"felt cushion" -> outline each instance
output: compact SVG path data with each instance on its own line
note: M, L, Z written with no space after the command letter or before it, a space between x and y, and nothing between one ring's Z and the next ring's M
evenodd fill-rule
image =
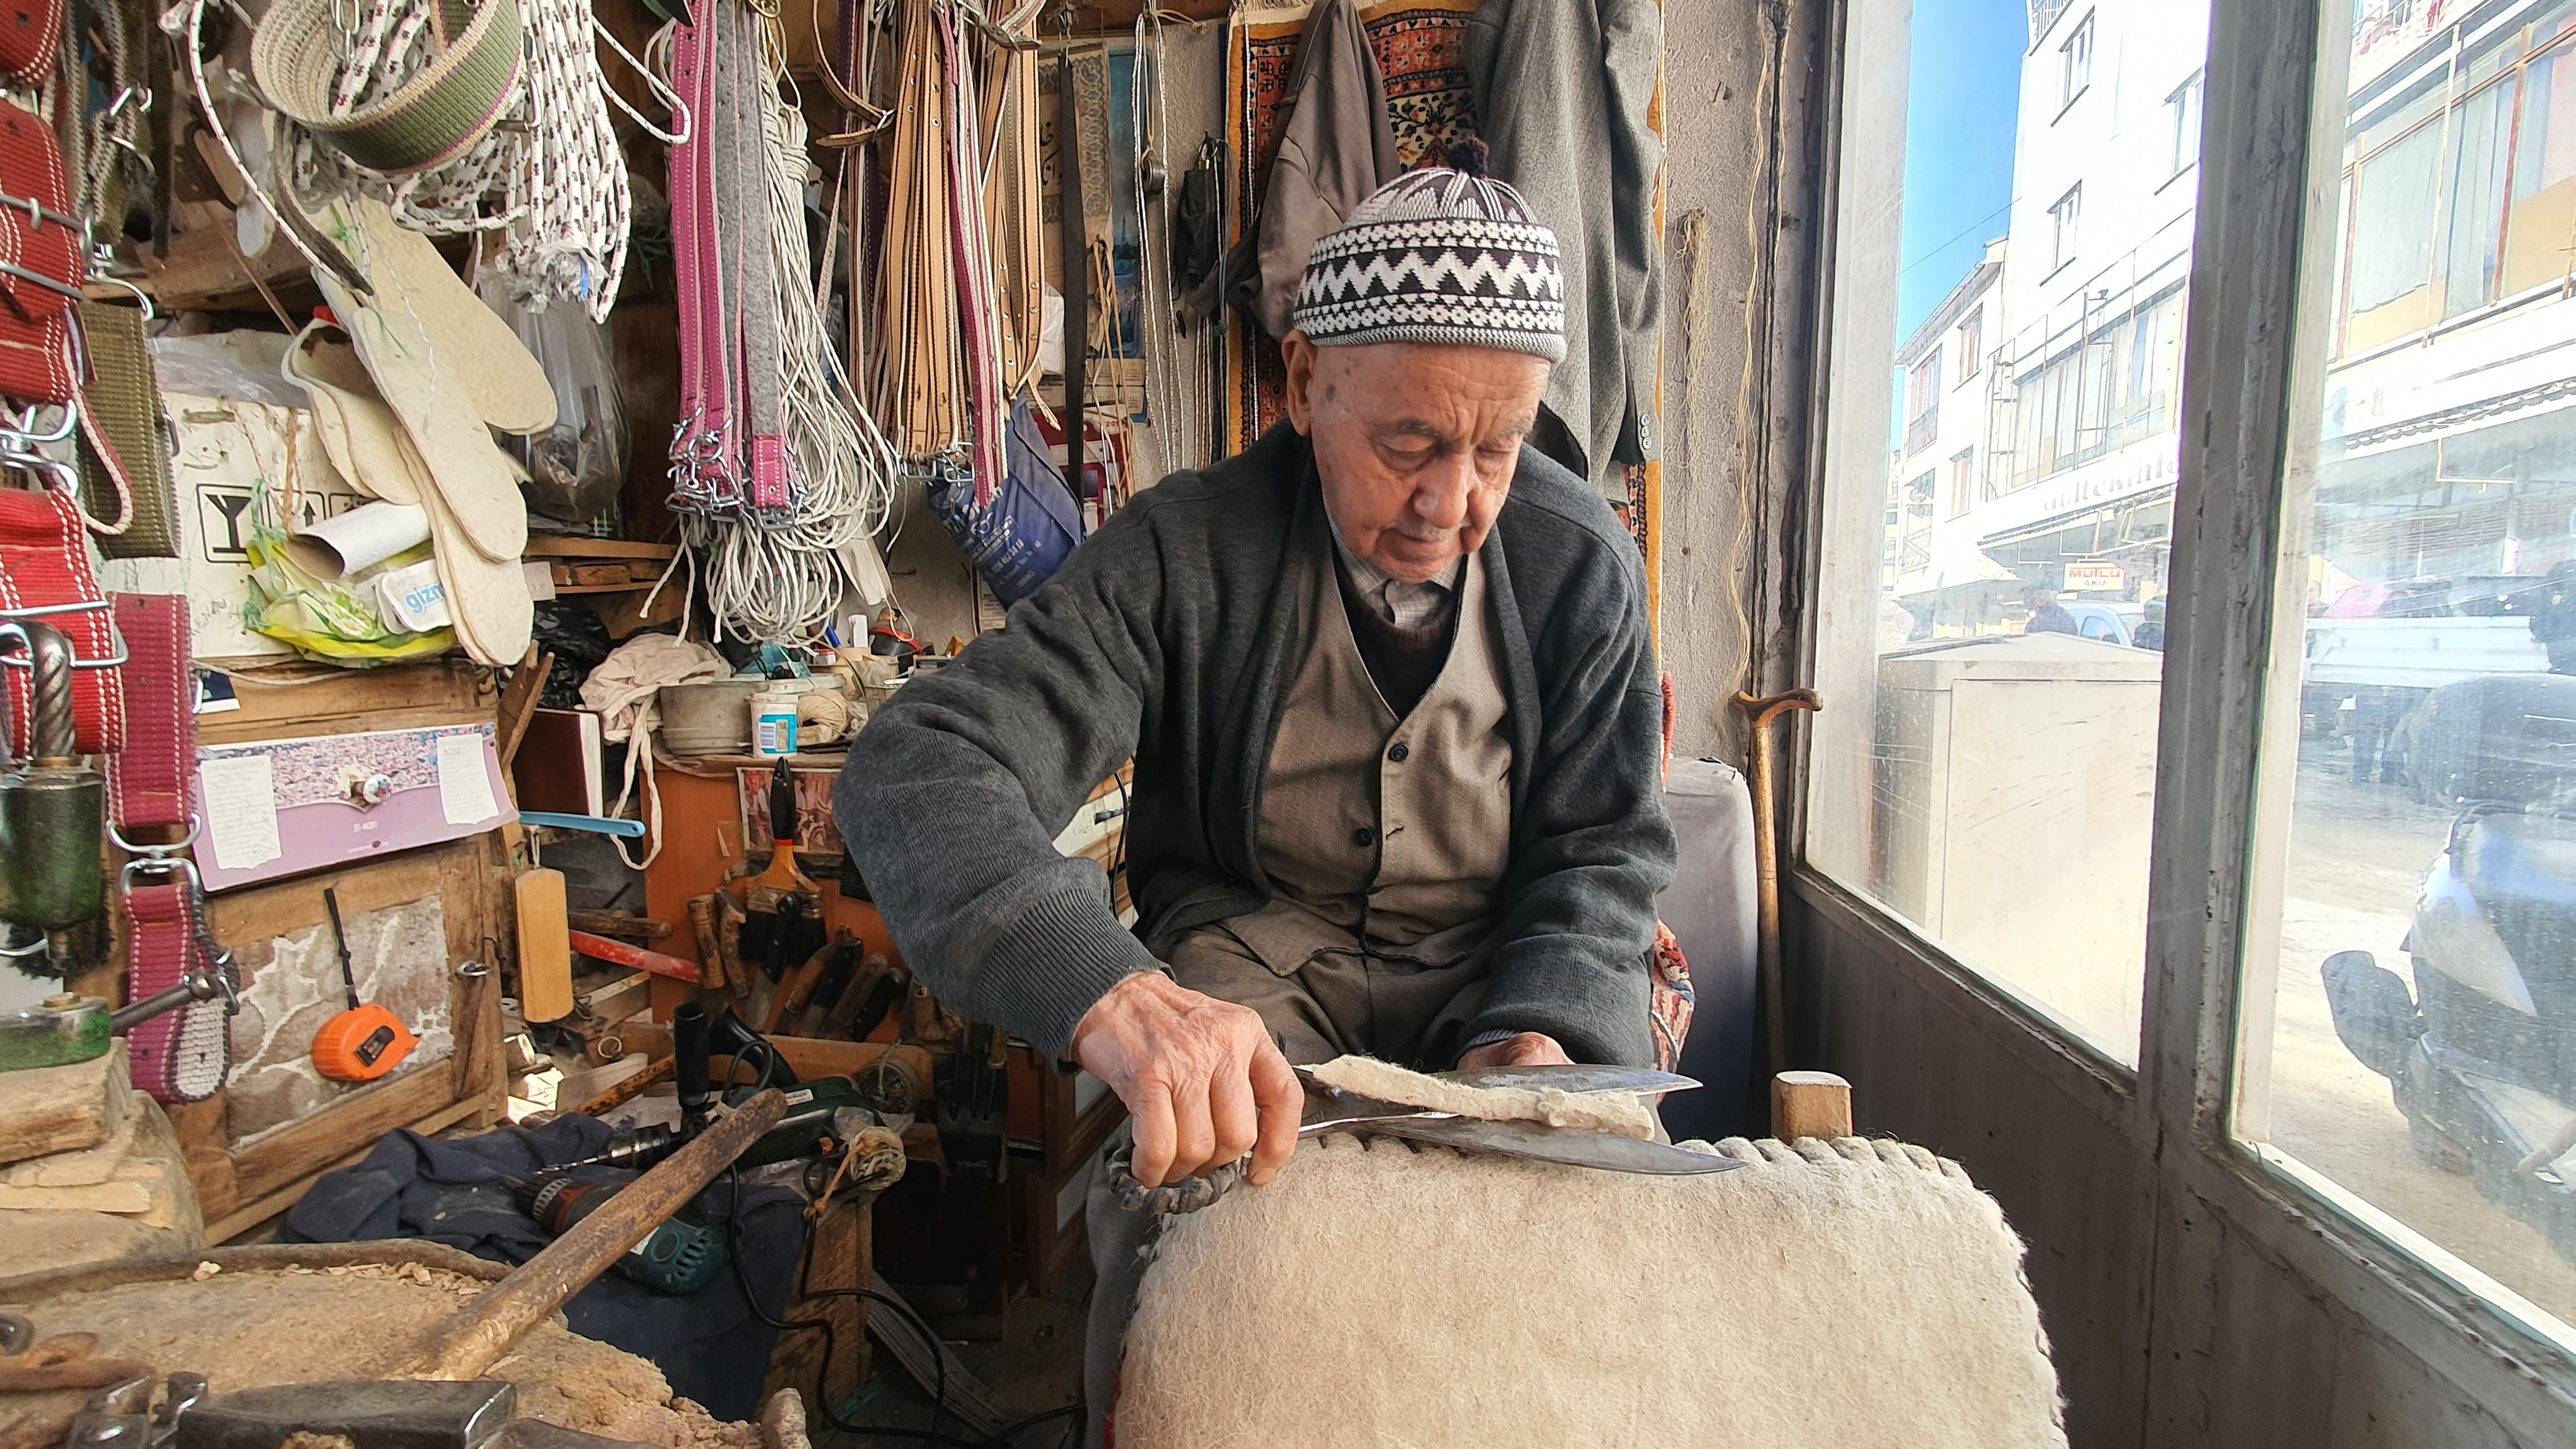
M1119 1449L1405 1445L1411 1449L1642 1445L1738 1449L2015 1449L2066 1444L2055 1379L2015 1235L1956 1165L1901 1143L1726 1141L1716 1148L1752 1166L1702 1177L1635 1176L1336 1136L1306 1144L1271 1186L1234 1190L1204 1210L1167 1219L1139 1289L1114 1412Z

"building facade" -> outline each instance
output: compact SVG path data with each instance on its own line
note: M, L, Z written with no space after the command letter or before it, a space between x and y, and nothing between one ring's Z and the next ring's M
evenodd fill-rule
M2317 468L2313 536L2320 607L2347 582L2449 581L2454 606L2528 592L2551 567L2576 558L2576 274L2576 3L2566 0L2476 4L2378 0L2360 16L2350 142L2343 155L2343 210L2331 307L2332 347Z
M2008 242L1993 245L1961 289L1982 287L1981 417L1957 433L1975 438L1976 461L1963 487L1943 481L1933 514L1911 554L1933 566L1899 573L1898 597L1942 636L2009 631L2020 626L2022 590L2036 585L2110 602L2144 603L2162 591L2171 525L2180 355L2193 229L2206 15L2128 0L2030 0L2030 40L2022 63ZM1910 504L1924 465L1911 456L1900 465L1899 503Z

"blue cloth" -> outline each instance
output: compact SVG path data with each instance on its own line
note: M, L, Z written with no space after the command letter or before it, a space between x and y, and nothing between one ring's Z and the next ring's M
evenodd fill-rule
M345 1242L403 1238L426 1239L513 1267L533 1257L552 1241L520 1207L511 1183L533 1177L549 1165L598 1154L608 1146L613 1130L596 1119L572 1115L536 1128L505 1127L472 1137L440 1141L406 1130L388 1134L358 1165L322 1176L287 1215L282 1241ZM721 1420L754 1419L776 1331L754 1314L733 1271L685 1299L658 1295L619 1274L605 1274L565 1304L571 1331L649 1359L661 1370L675 1394L696 1401ZM773 1318L785 1307L803 1246L802 1197L783 1188L739 1188L739 1230L733 1240L744 1274ZM702 1221L719 1228L736 1221L736 1188L721 1178L694 1201ZM626 1181L638 1175L618 1168L592 1167L575 1170L584 1181Z

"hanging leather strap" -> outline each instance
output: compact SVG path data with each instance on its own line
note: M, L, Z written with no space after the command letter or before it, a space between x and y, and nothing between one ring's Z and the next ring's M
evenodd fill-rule
M129 927L128 999L137 1001L181 983L209 954L192 865L174 861L168 871L141 871L130 867L121 893ZM200 1101L222 1088L228 1068L228 1025L222 1001L197 1002L130 1026L126 1037L134 1082L164 1104Z
M194 739L194 685L190 659L188 601L185 596L120 594L114 598L114 617L130 654L123 672L127 727L125 748L107 759L106 771L114 820L128 840L146 844L166 843L139 840L144 831L187 832L191 822Z
M126 748L108 760L109 803L120 837L134 847L175 849L193 838L194 688L186 597L119 594L114 601L116 622L129 652L125 674L128 733ZM128 864L119 886L130 930L127 1000L135 1003L224 965L205 919L199 881L192 862L149 853ZM129 1027L127 1037L136 1082L164 1103L199 1101L221 1088L228 1069L228 1009L221 999L195 1002Z

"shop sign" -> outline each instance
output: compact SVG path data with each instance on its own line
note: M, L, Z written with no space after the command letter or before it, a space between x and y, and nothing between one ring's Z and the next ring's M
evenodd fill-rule
M2125 570L2119 564L2104 562L2071 562L2064 565L2064 589L2068 592L2119 592L2125 589Z

